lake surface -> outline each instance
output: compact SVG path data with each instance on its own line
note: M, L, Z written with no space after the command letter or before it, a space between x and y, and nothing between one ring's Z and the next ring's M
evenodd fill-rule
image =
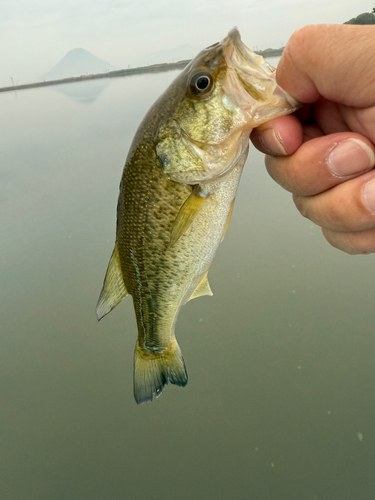
M263 156L252 147L238 194L232 222L208 275L214 295L189 302L181 311L175 330L189 371L189 384L183 389L169 385L157 401L137 407L132 392L133 354L137 330L130 296L99 324L96 319L95 307L114 243L118 186L129 145L144 114L177 73L173 72L0 94L0 305L1 311L0 360L1 464L0 499L5 500L246 500L369 500L375 497L375 406L374 255L352 257L331 248L321 235L320 229L298 214L289 195L268 177L263 164Z

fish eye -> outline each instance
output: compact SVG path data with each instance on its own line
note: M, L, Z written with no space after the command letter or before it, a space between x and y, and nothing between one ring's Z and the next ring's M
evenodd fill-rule
M198 96L202 96L202 97L206 95L210 92L213 87L213 79L210 73L202 70L198 72L193 75L190 81L190 89L193 95Z

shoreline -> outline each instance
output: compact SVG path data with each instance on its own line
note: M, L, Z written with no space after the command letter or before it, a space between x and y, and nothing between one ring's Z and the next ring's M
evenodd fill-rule
M8 92L20 90L73 83L104 78L112 78L129 76L143 74L165 72L183 68L187 66L191 60L190 59L172 63L164 63L141 67L124 69L112 71L105 73L86 75L82 75L78 77L72 77L61 79L44 81L18 85L9 86L0 88L0 92ZM265 58L279 56L283 53L283 48L278 49L269 49L262 51L256 51L255 53Z

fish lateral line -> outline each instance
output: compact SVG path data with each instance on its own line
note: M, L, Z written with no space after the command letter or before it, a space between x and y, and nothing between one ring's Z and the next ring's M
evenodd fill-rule
M188 380L185 364L174 334L176 320L182 305L189 300L212 293L207 277L208 270L229 226L239 182L248 152L250 130L273 118L291 113L300 107L276 82L273 68L243 44L238 29L233 29L223 41L201 51L177 77L150 109L139 126L129 150L122 177L117 208L116 242L96 309L99 321L131 292L139 332L134 355L134 398L139 405L160 396L166 383L185 387Z

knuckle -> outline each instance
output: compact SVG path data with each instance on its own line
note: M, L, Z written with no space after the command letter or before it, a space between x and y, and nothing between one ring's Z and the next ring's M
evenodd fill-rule
M294 31L289 40L285 48L286 54L290 59L295 60L299 58L301 51L310 37L311 33L314 29L314 25L306 25Z
M309 177L302 177L297 169L290 177L290 182L291 190L296 196L300 196L302 198L308 196L314 195L316 190L314 185L315 184L311 185Z
M265 163L266 169L271 178L277 183L282 185L279 180L279 174L278 170L276 166L276 159L274 156L266 154L265 159Z
M336 196L334 199L330 200L332 202L326 205L325 215L327 219L327 223L330 227L334 227L338 229L345 230L350 230L351 226L350 225L351 221L345 214L343 207L345 207L345 200L341 200L341 197Z
M348 232L363 230L374 226L374 216L368 212L364 206L361 198L360 185L348 190L344 184L343 184L326 192L326 202L324 212L330 227L339 231Z
M309 212L307 208L307 204L305 202L306 198L305 197L294 194L293 195L293 200L295 204L296 207L303 217L310 219L310 217Z
M286 190L297 195L303 196L306 195L305 181L299 174L298 169L295 168L291 156L283 158L284 157L276 157L268 155L265 158L265 165L268 173L273 180Z

